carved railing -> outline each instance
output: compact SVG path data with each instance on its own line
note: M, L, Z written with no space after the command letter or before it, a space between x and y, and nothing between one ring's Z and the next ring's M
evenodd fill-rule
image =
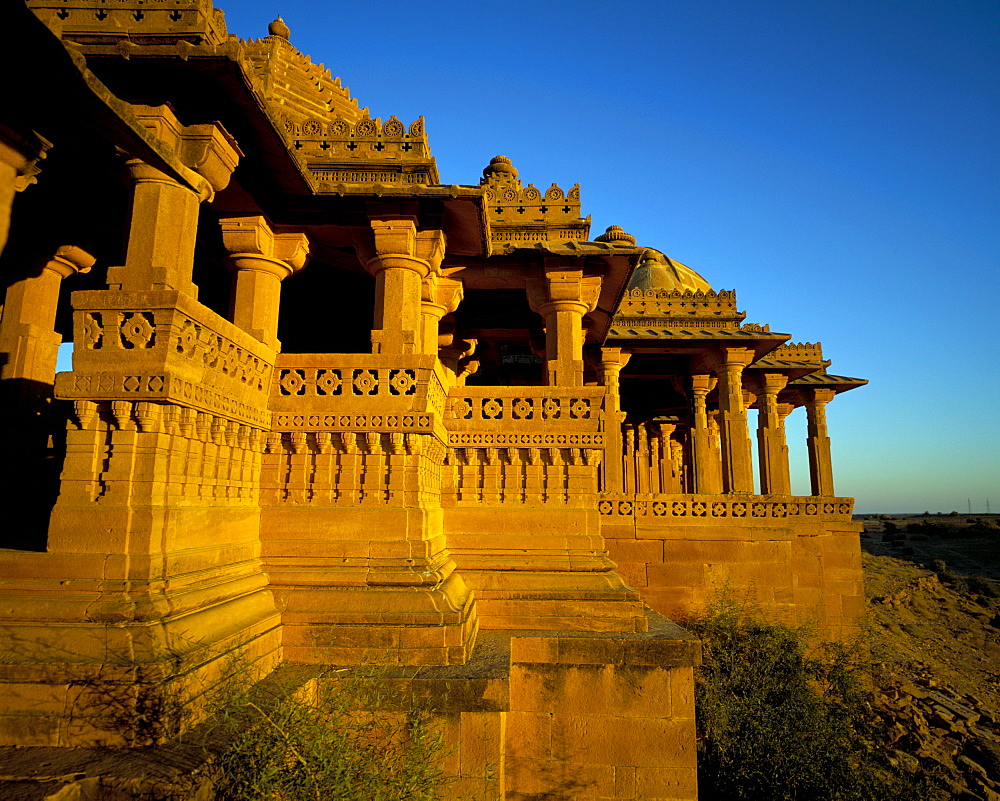
M803 496L715 495L678 494L635 494L601 493L598 500L598 509L602 517L614 523L614 519L641 519L648 522L659 521L689 522L697 520L759 520L763 519L820 520L851 520L854 500L850 498Z
M274 429L281 431L430 431L443 414L445 406L445 390L435 369L433 356L396 357L368 354L283 354L278 357L271 386L271 408L274 413Z
M110 291L74 292L74 371L57 375L56 397L75 400L173 403L261 428L269 428L268 393L275 352L187 295L173 291L125 292Z
M466 387L454 387L448 395L445 419L452 447L578 447L603 448L604 440L601 431L601 409L606 389L602 387L561 388L557 387Z

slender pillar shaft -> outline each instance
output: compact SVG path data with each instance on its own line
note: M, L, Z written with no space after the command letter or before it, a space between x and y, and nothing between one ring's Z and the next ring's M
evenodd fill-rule
M108 268L108 280L110 288L128 291L157 290L177 290L190 295L197 295L197 289L191 280L201 198L192 190L182 186L164 173L137 159L130 159L127 163L134 185L131 222L125 266Z
M835 391L828 389L818 388L807 391L806 409L807 415L807 444L809 460L812 496L834 496L834 490L830 443L827 428L825 406L833 398Z
M587 309L586 304L570 301L559 301L543 305L541 312L545 321L546 339L546 360L547 384L551 386L574 387L583 385L583 336L582 321Z
M763 376L761 390L758 396L758 426L757 435L761 493L786 495L791 493L783 417L779 414L777 396L787 383L787 376L767 373Z
M745 349L725 348L724 360L716 370L719 383L719 419L721 438L723 473L723 492L728 493L753 493L753 488L752 456L746 412L743 401L742 372L752 357L752 352Z
M607 458L602 461L603 473L603 490L609 492L624 492L622 424L624 417L620 404L620 373L632 355L624 352L619 348L603 348L601 353L600 376L601 384L606 387L606 395L604 405L604 431L606 442Z
M705 494L716 494L722 491L717 458L713 451L713 434L710 430L706 399L709 392L715 387L716 379L712 376L705 374L692 375L693 415L693 424L691 430L691 448L694 465L693 478L693 492Z
M709 423L711 456L713 461L713 474L717 483L719 493L722 493L722 462L720 426L719 422L721 412L717 409L709 411Z
M231 256L230 263L235 275L231 303L231 320L239 327L263 343L277 350L279 346L277 335L281 286L281 281L292 272L283 262L245 254Z

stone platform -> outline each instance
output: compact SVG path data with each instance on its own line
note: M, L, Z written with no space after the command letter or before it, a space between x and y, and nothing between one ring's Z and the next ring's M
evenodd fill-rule
M543 631L481 631L472 659L466 665L389 667L381 676L389 699L418 698L442 724L445 738L445 774L451 778L444 798L507 799L696 799L693 667L700 662L700 645L691 635L653 611L647 609L648 633L603 633ZM0 794L7 799L129 799L138 797L171 800L212 798L210 767L212 756L226 744L203 738L212 721L207 721L181 740L146 748L0 748ZM286 664L263 683L306 688L306 696L331 676L350 678L351 670Z

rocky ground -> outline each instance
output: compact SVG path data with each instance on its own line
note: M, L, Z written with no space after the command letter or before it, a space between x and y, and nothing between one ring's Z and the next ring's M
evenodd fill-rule
M891 723L893 759L905 769L927 773L943 798L1000 800L1000 581L1000 528L996 516L879 516L861 516L865 526L862 542L873 656L881 663L885 688L876 695L877 709Z

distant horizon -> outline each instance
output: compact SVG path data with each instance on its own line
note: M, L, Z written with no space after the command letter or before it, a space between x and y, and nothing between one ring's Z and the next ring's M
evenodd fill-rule
M873 515L902 516L923 516L927 515L940 516L951 516L954 511L960 517L967 517L971 516L982 517L1000 517L1000 512L978 512L974 510L971 512L958 510L940 511L933 511L927 510L919 512L897 512L875 511L862 511L854 510L854 516Z

